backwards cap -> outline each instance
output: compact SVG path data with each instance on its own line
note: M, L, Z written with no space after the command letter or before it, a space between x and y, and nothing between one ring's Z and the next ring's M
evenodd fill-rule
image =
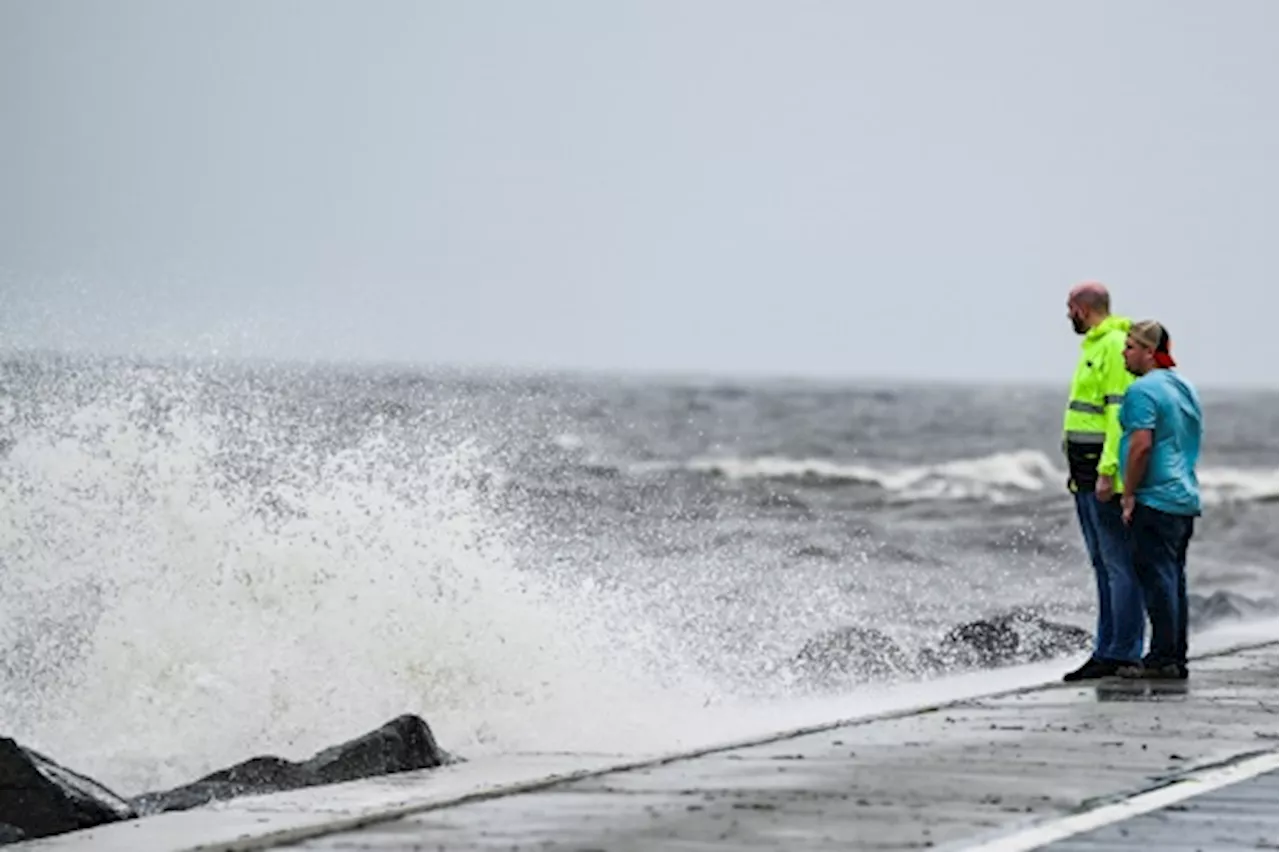
M1144 320L1131 325L1129 333L1134 340L1143 346L1154 351L1157 365L1165 368L1172 367L1176 365L1171 353L1171 341L1167 329L1161 324L1153 320Z

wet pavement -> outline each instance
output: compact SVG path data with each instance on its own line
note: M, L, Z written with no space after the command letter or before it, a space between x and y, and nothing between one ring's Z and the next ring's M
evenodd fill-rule
M764 742L619 765L616 759L559 755L512 757L497 765L468 765L244 800L182 814L170 814L54 839L27 847L152 850L281 848L319 850L747 850L1036 848L992 845L1007 837L1166 785L1187 775L1252 759L1273 760L1277 747L1277 645L1267 644L1196 660L1189 683L1126 683L1056 684L868 719L806 733L781 732ZM1229 799L1226 786L1196 808L1243 809L1240 837L1276 838L1275 773ZM1188 811L1145 814L1050 848L1167 848L1116 831L1165 832ZM1236 816L1204 820L1208 838Z

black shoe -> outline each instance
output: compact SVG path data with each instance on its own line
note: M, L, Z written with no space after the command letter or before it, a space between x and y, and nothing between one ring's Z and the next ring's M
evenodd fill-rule
M1118 669L1126 664L1121 662L1103 659L1091 658L1077 669L1064 675L1063 679L1066 683L1084 680L1105 678L1116 674Z
M1120 666L1116 673L1119 677L1132 680L1167 681L1184 681L1188 679L1188 671L1185 666L1177 663L1157 664L1141 664Z

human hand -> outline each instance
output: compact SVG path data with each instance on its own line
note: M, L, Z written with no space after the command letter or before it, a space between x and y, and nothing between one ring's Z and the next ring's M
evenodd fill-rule
M1122 496L1121 501L1123 522L1126 524L1131 524L1135 505L1135 500L1134 495L1126 493Z
M1114 484L1111 476L1100 475L1096 481L1095 490L1095 494L1097 499L1102 502L1109 502L1114 495Z

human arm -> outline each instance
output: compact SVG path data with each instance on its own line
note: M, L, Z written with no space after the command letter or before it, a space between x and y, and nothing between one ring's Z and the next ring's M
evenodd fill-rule
M1124 476L1124 481L1127 487L1122 503L1124 520L1128 523L1131 519L1135 503L1135 491L1146 475L1152 448L1153 434L1152 429L1139 429L1131 432Z
M1114 491L1116 474L1122 472L1119 456L1119 447L1122 430L1120 420L1120 409L1133 378L1124 364L1123 351L1123 337L1119 337L1119 346L1110 347L1103 361L1101 381L1103 397L1105 424L1105 436L1097 467L1098 477L1095 491L1099 499L1105 501L1110 500Z
M1148 469L1154 438L1154 429L1156 425L1156 403L1148 389L1139 384L1131 388L1125 396L1121 417L1127 438L1127 456L1124 460L1124 477L1125 493L1122 499L1123 517L1126 522L1131 520L1136 500L1136 495L1144 480Z

